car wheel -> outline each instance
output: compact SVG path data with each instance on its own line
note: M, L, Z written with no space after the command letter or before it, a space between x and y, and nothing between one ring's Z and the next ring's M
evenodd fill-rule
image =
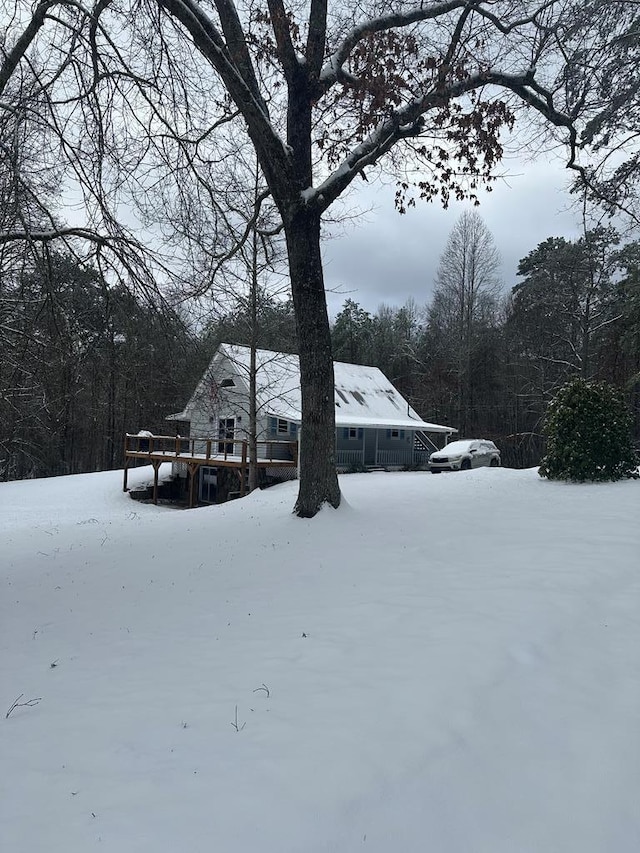
M463 459L460 468L462 470L469 470L471 467L471 463L469 459Z
M490 462L490 467L498 467L499 465L499 460L495 458L492 458Z

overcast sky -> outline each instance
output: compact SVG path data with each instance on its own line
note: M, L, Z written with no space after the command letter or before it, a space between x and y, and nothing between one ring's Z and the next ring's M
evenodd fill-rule
M346 209L352 212L360 207L364 212L353 221L335 227L340 234L323 242L324 271L329 311L332 320L349 297L373 314L382 303L400 308L412 296L420 307L430 301L437 267L451 229L465 209L477 210L492 233L502 259L501 277L506 291L519 281L516 275L518 262L547 237L558 236L574 239L581 234L580 212L576 207L576 198L567 192L571 177L560 157L523 162L515 157L502 160L501 169L507 176L494 183L492 193L479 192L480 206L475 209L471 204L454 202L445 210L437 203L418 202L402 216L394 208L395 186L361 182L362 191L348 195ZM69 193L64 215L69 224L83 224L75 194ZM135 229L141 227L129 212L129 225Z
M382 302L399 307L411 296L421 305L429 301L438 262L451 229L467 205L454 202L445 211L436 203L416 202L416 208L401 216L394 209L394 188L366 185L362 195L350 200L373 208L340 236L325 242L324 251L326 285L332 292L328 293L329 308L332 318L341 308L346 298L351 298L373 314ZM491 193L482 192L477 210L492 233L502 257L502 277L506 290L518 282L516 272L518 261L549 236L562 236L572 239L580 235L580 214L573 206L576 198L568 193L570 176L559 159L525 163L501 164L509 173L507 178L498 182Z

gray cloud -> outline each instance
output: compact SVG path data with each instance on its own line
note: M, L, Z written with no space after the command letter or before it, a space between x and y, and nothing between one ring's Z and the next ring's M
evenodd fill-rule
M437 266L449 233L466 205L454 201L446 211L435 204L419 203L402 217L394 210L394 188L368 185L351 202L364 208L374 207L342 236L327 240L324 247L325 273L330 314L334 316L349 297L373 313L381 303L400 306L411 296L421 305L429 301ZM508 165L510 177L498 182L491 193L482 192L478 211L492 233L503 259L502 275L505 287L509 290L517 281L516 272L518 261L549 236L577 237L580 232L580 216L575 207L575 198L568 193L569 176L560 162L541 162Z

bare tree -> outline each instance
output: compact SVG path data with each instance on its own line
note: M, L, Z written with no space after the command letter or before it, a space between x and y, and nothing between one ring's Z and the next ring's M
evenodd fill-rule
M492 323L496 314L500 289L499 270L501 259L492 235L480 215L474 211L465 211L452 229L437 270L433 300L428 315L428 323L439 328L447 339L455 365L457 393L458 428L466 435L470 413L473 406L473 354L479 331Z
M257 348L265 346L266 309L290 298L289 284L283 273L285 255L280 221L262 177L257 159L234 140L225 140L235 155L197 170L186 169L179 193L167 217L180 223L182 241L177 243L190 249L176 297L189 302L195 297L207 313L232 321L232 336L222 336L211 349L224 342L248 345L251 353L250 365L241 362L236 365L249 387L249 399L243 432L248 442L249 460L249 491L256 489L258 480ZM206 326L213 330L216 324L210 315ZM282 349L279 342L274 349Z
M402 212L417 194L424 199L474 196L479 182L488 180L501 155L500 130L512 126L518 105L526 106L529 122L536 117L561 130L575 165L576 132L572 115L563 110L567 90L558 76L563 60L558 46L573 11L565 2L516 0L498 4L485 0L399 1L391 7L376 0L352 8L317 0L291 10L280 0L246 4L227 0L98 0L88 7L71 0L39 0L31 11L26 0L19 0L19 14L9 14L0 70L0 100L20 67L32 68L47 108L38 112L83 193L89 214L86 226L29 231L31 241L92 236L102 252L116 250L113 274L140 275L134 229L124 227L119 216L123 199L138 200L143 226L151 219L158 197L173 198L171 163L185 164L194 173L228 154L220 139L248 135L284 228L300 348L304 440L300 464L301 478L296 510L300 516L313 516L325 501L336 507L340 500L334 457L333 372L321 253L321 223L328 208L366 172L389 171L398 179L397 205ZM21 236L15 232L0 237L4 241Z
M272 278L282 256L276 236L277 229L267 214L260 215L261 202L265 195L260 186L260 172L256 162L255 168L253 209L254 216L248 230L247 239L242 236L235 242L238 247L236 275L240 275L244 280L231 289L237 309L245 327L250 351L247 380L249 389L247 438L249 455L248 478L249 492L258 486L258 417L259 413L258 392L258 367L257 350L261 343L263 315L261 305L266 299L270 301L289 294L288 285L269 289L267 279ZM238 368L242 371L243 366L239 364Z

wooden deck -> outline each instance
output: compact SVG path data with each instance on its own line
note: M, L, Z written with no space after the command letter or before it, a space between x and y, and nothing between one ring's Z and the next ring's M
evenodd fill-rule
M128 470L133 460L142 459L154 468L153 502L157 504L159 466L165 462L177 462L185 465L189 475L189 507L195 506L195 488L199 467L223 467L237 470L240 481L240 496L246 494L246 476L249 466L249 444L247 440L196 438L185 438L177 436L126 434L124 442L124 468L123 491L127 491ZM270 441L258 441L256 466L260 468L297 468L298 442Z

